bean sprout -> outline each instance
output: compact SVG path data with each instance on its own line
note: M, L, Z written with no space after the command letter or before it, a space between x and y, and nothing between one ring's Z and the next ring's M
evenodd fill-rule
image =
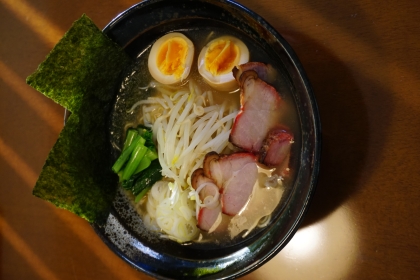
M180 242L189 241L197 237L199 231L196 226L199 209L203 207L216 207L219 202L219 191L217 186L211 183L204 183L194 191L191 186L191 174L198 168L202 167L205 154L211 151L222 152L229 144L228 140L234 119L238 112L238 107L225 102L221 105L215 104L212 91L203 92L194 82L190 81L188 85L180 90L154 83L153 87L161 94L138 102L133 105L129 111L131 114L137 107L141 106L143 124L153 128L153 140L157 143L158 159L165 179L156 183L152 188L147 197L146 210L144 217L144 224L150 229L163 231L163 237ZM209 187L202 201L200 199L199 194L205 187ZM221 220L221 215L218 219L219 224Z

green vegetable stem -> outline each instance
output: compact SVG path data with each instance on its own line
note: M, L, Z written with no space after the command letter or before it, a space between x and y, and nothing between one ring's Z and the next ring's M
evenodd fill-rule
M148 150L145 155L140 162L134 174L136 174L144 170L150 166L152 160L149 158L147 154L150 150Z
M137 130L133 129L129 129L127 132L127 136L125 141L124 146L122 151L126 150L132 143L133 141L138 135L139 134Z
M151 185L145 188L135 197L135 201L136 203L140 201L145 195L152 187L154 185Z
M148 147L148 151L147 151L145 156L149 158L152 161L158 158L158 155L155 149L149 148Z
M155 183L161 179L162 179L161 171L162 169L160 165L159 161L152 161L151 165L147 169L140 173L140 175L137 179L132 187L132 191L133 193L136 197L136 201L140 200L141 198L148 191L142 192L146 189L150 189Z
M118 173L124 165L129 158L132 153L137 146L139 144L143 145L145 143L145 139L138 135L137 135L132 142L130 146L129 146L125 149L117 160L112 167L112 170L116 173Z
M122 179L125 180L129 179L134 173L136 170L147 151L147 149L144 145L137 144L134 150L131 155L130 159L125 167Z
M158 156L155 145L153 141L153 134L151 130L141 126L136 129L130 128L127 132L127 134L121 154L111 169L119 175L121 185L124 189L129 190L136 196L135 201L138 202L151 188L158 180L162 179L160 162L156 160Z

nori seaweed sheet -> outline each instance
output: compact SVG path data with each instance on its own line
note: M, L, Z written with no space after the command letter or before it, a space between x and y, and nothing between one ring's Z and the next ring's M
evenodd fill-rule
M27 78L27 83L31 86L67 109L72 113L66 123L49 155L33 190L34 195L51 202L57 206L68 210L84 218L90 222L102 223L106 220L115 195L118 182L118 177L112 172L111 154L107 131L107 119L120 77L121 71L130 63L130 59L122 49L102 33L86 15L82 15L71 27L33 74Z

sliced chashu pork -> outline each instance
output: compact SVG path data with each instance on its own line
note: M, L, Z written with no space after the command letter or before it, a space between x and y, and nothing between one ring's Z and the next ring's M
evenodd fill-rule
M274 88L259 78L257 72L250 70L244 72L233 70L235 77L239 82L241 91L241 109L235 119L230 135L229 140L235 145L249 152L258 153L262 146L262 144L268 133L279 122L280 116L280 108L283 102L280 96Z
M222 212L228 215L233 216L239 213L247 203L251 195L258 176L258 171L256 163L257 159L255 155L251 153L236 153L228 155L219 155L216 153L212 152L206 155L203 165L204 167L204 173L207 177L212 179L221 190L221 200Z
M214 230L218 225L221 221L222 210L220 201L220 197L217 201L208 207L200 207L198 214L197 221L197 226L201 229L207 231ZM198 194L201 202L204 202L206 198L214 197L219 194L219 189L213 180L205 176L203 168L199 168L193 172L191 178L191 182L192 186L195 190L200 189Z
M241 77L242 73L251 70L255 71L260 79L271 85L274 83L277 76L276 70L270 65L265 64L260 62L247 62L249 63L242 64L235 67L232 71L235 78L237 81L239 85L240 83L239 78Z
M273 166L288 165L288 163L292 142L293 144L293 133L289 132L287 128L279 126L271 130L268 134L263 143L259 156L259 161L264 164L271 167ZM286 160L287 164L283 164Z
M215 152L210 152L205 157L203 167L194 171L191 177L191 182L192 186L198 193L201 202L206 203L206 196L208 202L220 192L219 200L216 202L204 207L200 207L197 219L198 227L209 232L214 231L219 226L223 219L222 212L228 215L233 216L237 214L242 210L249 200L258 177L257 160L256 156L251 153L236 153L229 155L220 155Z
M278 103L274 107L280 107L282 102L276 97L280 95L274 89L269 87L268 94L264 96L261 91L248 89L246 83L250 76L247 72L254 71L260 80L268 83L273 84L277 75L275 70L269 65L258 62L251 62L234 67L233 73L239 85L246 85L241 87L241 102L243 113L245 117L239 115L235 121L233 132L234 136L231 137L235 144L247 150L251 149L245 145L247 137L254 139L255 143L251 151L255 153L259 153L259 161L264 164L270 167L277 166L281 174L286 175L288 168L291 146L293 142L293 135L286 127L279 127L276 123L276 119L280 114L280 110L273 112L273 110L263 112L267 117L266 122L260 122L261 127L257 127L252 130L248 130L244 127L248 124L256 123L258 121L249 122L255 112L255 108L261 105L257 102L266 99L269 103L271 99ZM263 89L267 89L264 84L253 78L260 85L256 88ZM261 138L263 138L261 149L257 151ZM245 140L238 139L239 137L246 135ZM245 104L250 101L252 104ZM266 131L267 135L263 136ZM250 106L254 104L254 107Z

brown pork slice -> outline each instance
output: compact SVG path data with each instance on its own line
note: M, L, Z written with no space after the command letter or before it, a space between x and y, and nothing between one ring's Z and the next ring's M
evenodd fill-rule
M222 192L221 198L222 212L228 215L233 216L239 213L248 201L251 195L258 176L258 171L256 163L257 159L254 154L242 152L228 155L218 155L215 153L208 154L205 158L204 163L204 173L213 179Z
M215 161L219 160L220 156L217 152L216 152L213 151L206 154L203 163L203 167L204 175L209 178L219 177L222 175L216 175L221 173L220 172L220 171L216 172L216 170L210 168L211 165L213 161ZM223 187L220 185L222 184L217 184L217 181L216 183L219 188ZM213 171L216 174L212 174Z
M280 116L280 108L283 102L280 96L274 88L260 79L255 71L250 70L242 73L238 80L240 81L241 97L241 107L240 111L236 117L230 135L229 140L235 145L247 151L257 153L260 151L263 141L271 129L279 122Z
M277 166L288 166L289 155L291 150L291 146L293 142L293 134L284 127L276 127L269 132L266 138L263 143L259 156L259 161L264 164L270 167ZM283 164L286 160L288 164Z
M273 84L277 75L276 71L271 65L259 62L247 62L249 63L242 64L233 68L233 74L239 85L240 83L239 79L243 72L245 72L251 70L255 71L260 79L266 82L266 83Z
M235 172L225 186L221 198L222 212L228 215L233 216L237 215L246 205L249 200L253 190L256 181L258 176L258 171L256 163L248 163L239 170L240 171Z
M220 189L225 187L224 183L225 183L231 178L233 173L239 170L248 163L255 163L257 160L255 155L251 153L245 152L234 153L229 155L220 155L214 152L209 152L205 157L203 165L204 173L206 177L213 179L216 184Z
M201 230L209 231L216 222L220 222L222 211L221 206L219 200L214 207L201 207L198 214L197 225ZM212 179L205 176L203 168L199 168L192 173L191 180L192 187L196 190L201 185L205 183L211 183L216 184ZM200 200L202 201L208 196L213 196L217 194L213 192L215 189L209 186L205 186L200 192L199 195Z
M204 207L200 208L198 216L197 225L199 228L205 231L210 231L212 228L212 231L216 230L218 226L219 225L214 223L220 223L222 220L222 211L221 204L217 202L217 206L211 208L207 207Z
M212 179L205 175L204 170L203 168L199 168L192 173L191 178L191 184L194 189L197 190L197 189L201 184L206 183L211 183L215 184L215 183ZM204 187L200 194L203 193L203 196L207 191L202 192L209 187ZM204 197L200 197L200 199L204 199Z

